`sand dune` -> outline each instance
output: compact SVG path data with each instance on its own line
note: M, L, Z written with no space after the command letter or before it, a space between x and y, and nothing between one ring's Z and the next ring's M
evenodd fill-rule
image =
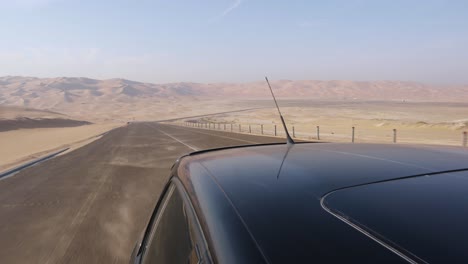
M46 119L50 118L51 119L55 118L59 119L61 118L66 120L67 116L63 114L56 112L45 110L14 106L5 106L0 105L0 120L16 119L21 118L29 118L38 119L36 118Z
M57 112L20 107L0 106L0 171L27 161L36 158L65 147L77 147L93 140L93 137L120 125L116 123L92 124L86 121L69 119L69 116Z
M0 132L12 130L22 129L41 128L64 127L72 127L86 125L92 124L90 122L70 119L66 115L55 112L21 107L0 106Z
M150 119L154 120L192 115L194 110L197 114L208 114L214 108L227 111L241 109L230 101L270 97L266 84L262 81L250 83L181 83L159 84L144 83L121 79L97 80L86 78L64 78L0 77L0 105L13 105L54 111L66 114L76 119L105 121ZM353 81L322 81L306 80L298 81L283 80L271 82L279 98L296 98L322 100L343 100L347 101L358 100L411 101L433 101L462 102L468 100L468 86L446 87L438 87L412 82L388 81L361 82Z
M94 137L120 125L121 124L95 124L83 126L60 128L43 128L27 129L13 130L4 132L0 132L0 171L38 157L59 149L67 147L76 147L80 146L84 143L89 143Z
M67 119L41 119L21 118L11 120L0 120L0 132L12 130L24 129L41 128L66 127L73 127L92 124L90 122Z

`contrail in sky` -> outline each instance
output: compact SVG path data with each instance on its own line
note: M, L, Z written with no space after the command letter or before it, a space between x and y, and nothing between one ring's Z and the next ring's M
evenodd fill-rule
M231 12L239 6L242 2L242 0L235 0L232 5L231 5L221 13L219 17L223 17L230 13Z

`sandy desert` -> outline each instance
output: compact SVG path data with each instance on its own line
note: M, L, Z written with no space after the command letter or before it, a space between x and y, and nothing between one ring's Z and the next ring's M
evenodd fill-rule
M253 133L259 134L263 124L265 134L274 135L274 124L279 125L279 118L266 85L263 81L251 83L181 83L159 84L144 83L121 79L98 80L86 78L41 78L8 76L0 78L0 169L5 169L61 148L82 145L108 130L136 121L152 121L178 119L194 122L207 122L233 124L237 133L239 124L243 132L248 133L248 126ZM272 84L290 130L294 127L295 137L317 141L317 126L320 126L320 141L351 142L351 128L355 126L355 142L378 142L391 143L393 139L393 129L397 129L397 143L461 145L463 132L468 129L468 86L434 86L412 82L384 81L365 82L349 81L301 81L279 80ZM278 136L283 136L283 129L277 128Z
M28 108L0 106L0 171L13 167L29 160L38 158L47 154L61 149L68 148L72 150L82 146L96 139L103 133L123 124L117 123L103 123L95 124L88 122L69 119L66 115L48 111L37 110Z
M295 137L310 140L317 140L317 126L319 126L319 136L321 141L340 142L351 142L352 132L352 127L355 127L355 142L370 142L393 143L393 129L397 129L397 143L441 144L458 146L462 144L463 132L468 130L468 103L414 102L364 101L324 101L302 100L284 100L279 103L286 122L291 132L294 126ZM215 123L228 124L228 131L232 123L234 132L239 132L239 123L244 133L249 133L249 126L252 133L261 134L261 124L265 134L273 135L276 124L278 136L284 136L278 113L273 107L243 112L231 113L195 119L185 119L189 121L204 123L208 122ZM251 101L239 102L247 105L252 104L264 106L271 105L271 101Z

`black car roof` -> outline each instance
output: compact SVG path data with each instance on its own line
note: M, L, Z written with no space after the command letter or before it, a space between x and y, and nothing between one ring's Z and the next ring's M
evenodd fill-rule
M232 207L233 214L240 219L236 226L246 228L246 234L268 262L280 262L303 261L309 258L329 262L343 261L376 262L395 262L401 259L359 232L341 221L322 208L320 202L323 196L338 189L416 175L422 175L443 171L458 170L467 168L468 152L463 148L366 144L298 144L291 147L287 145L279 145L238 148L203 153L183 159L181 175L190 175L186 181L193 189L194 195L212 193L217 188L223 193L227 204ZM210 188L196 182L209 177L214 183ZM205 214L212 209L207 208L201 213ZM193 187L193 180L197 187Z

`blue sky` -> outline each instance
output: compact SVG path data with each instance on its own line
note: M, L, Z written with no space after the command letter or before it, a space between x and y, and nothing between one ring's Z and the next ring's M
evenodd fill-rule
M130 1L118 0L20 0L16 1L0 0L0 75L19 75L45 77L68 76L82 76L103 79L116 77L158 83L184 81L207 82L244 82L260 80L267 74L271 79L368 80L410 80L431 83L468 84L468 1L400 0L385 1L365 0L320 1L216 0L134 0Z

